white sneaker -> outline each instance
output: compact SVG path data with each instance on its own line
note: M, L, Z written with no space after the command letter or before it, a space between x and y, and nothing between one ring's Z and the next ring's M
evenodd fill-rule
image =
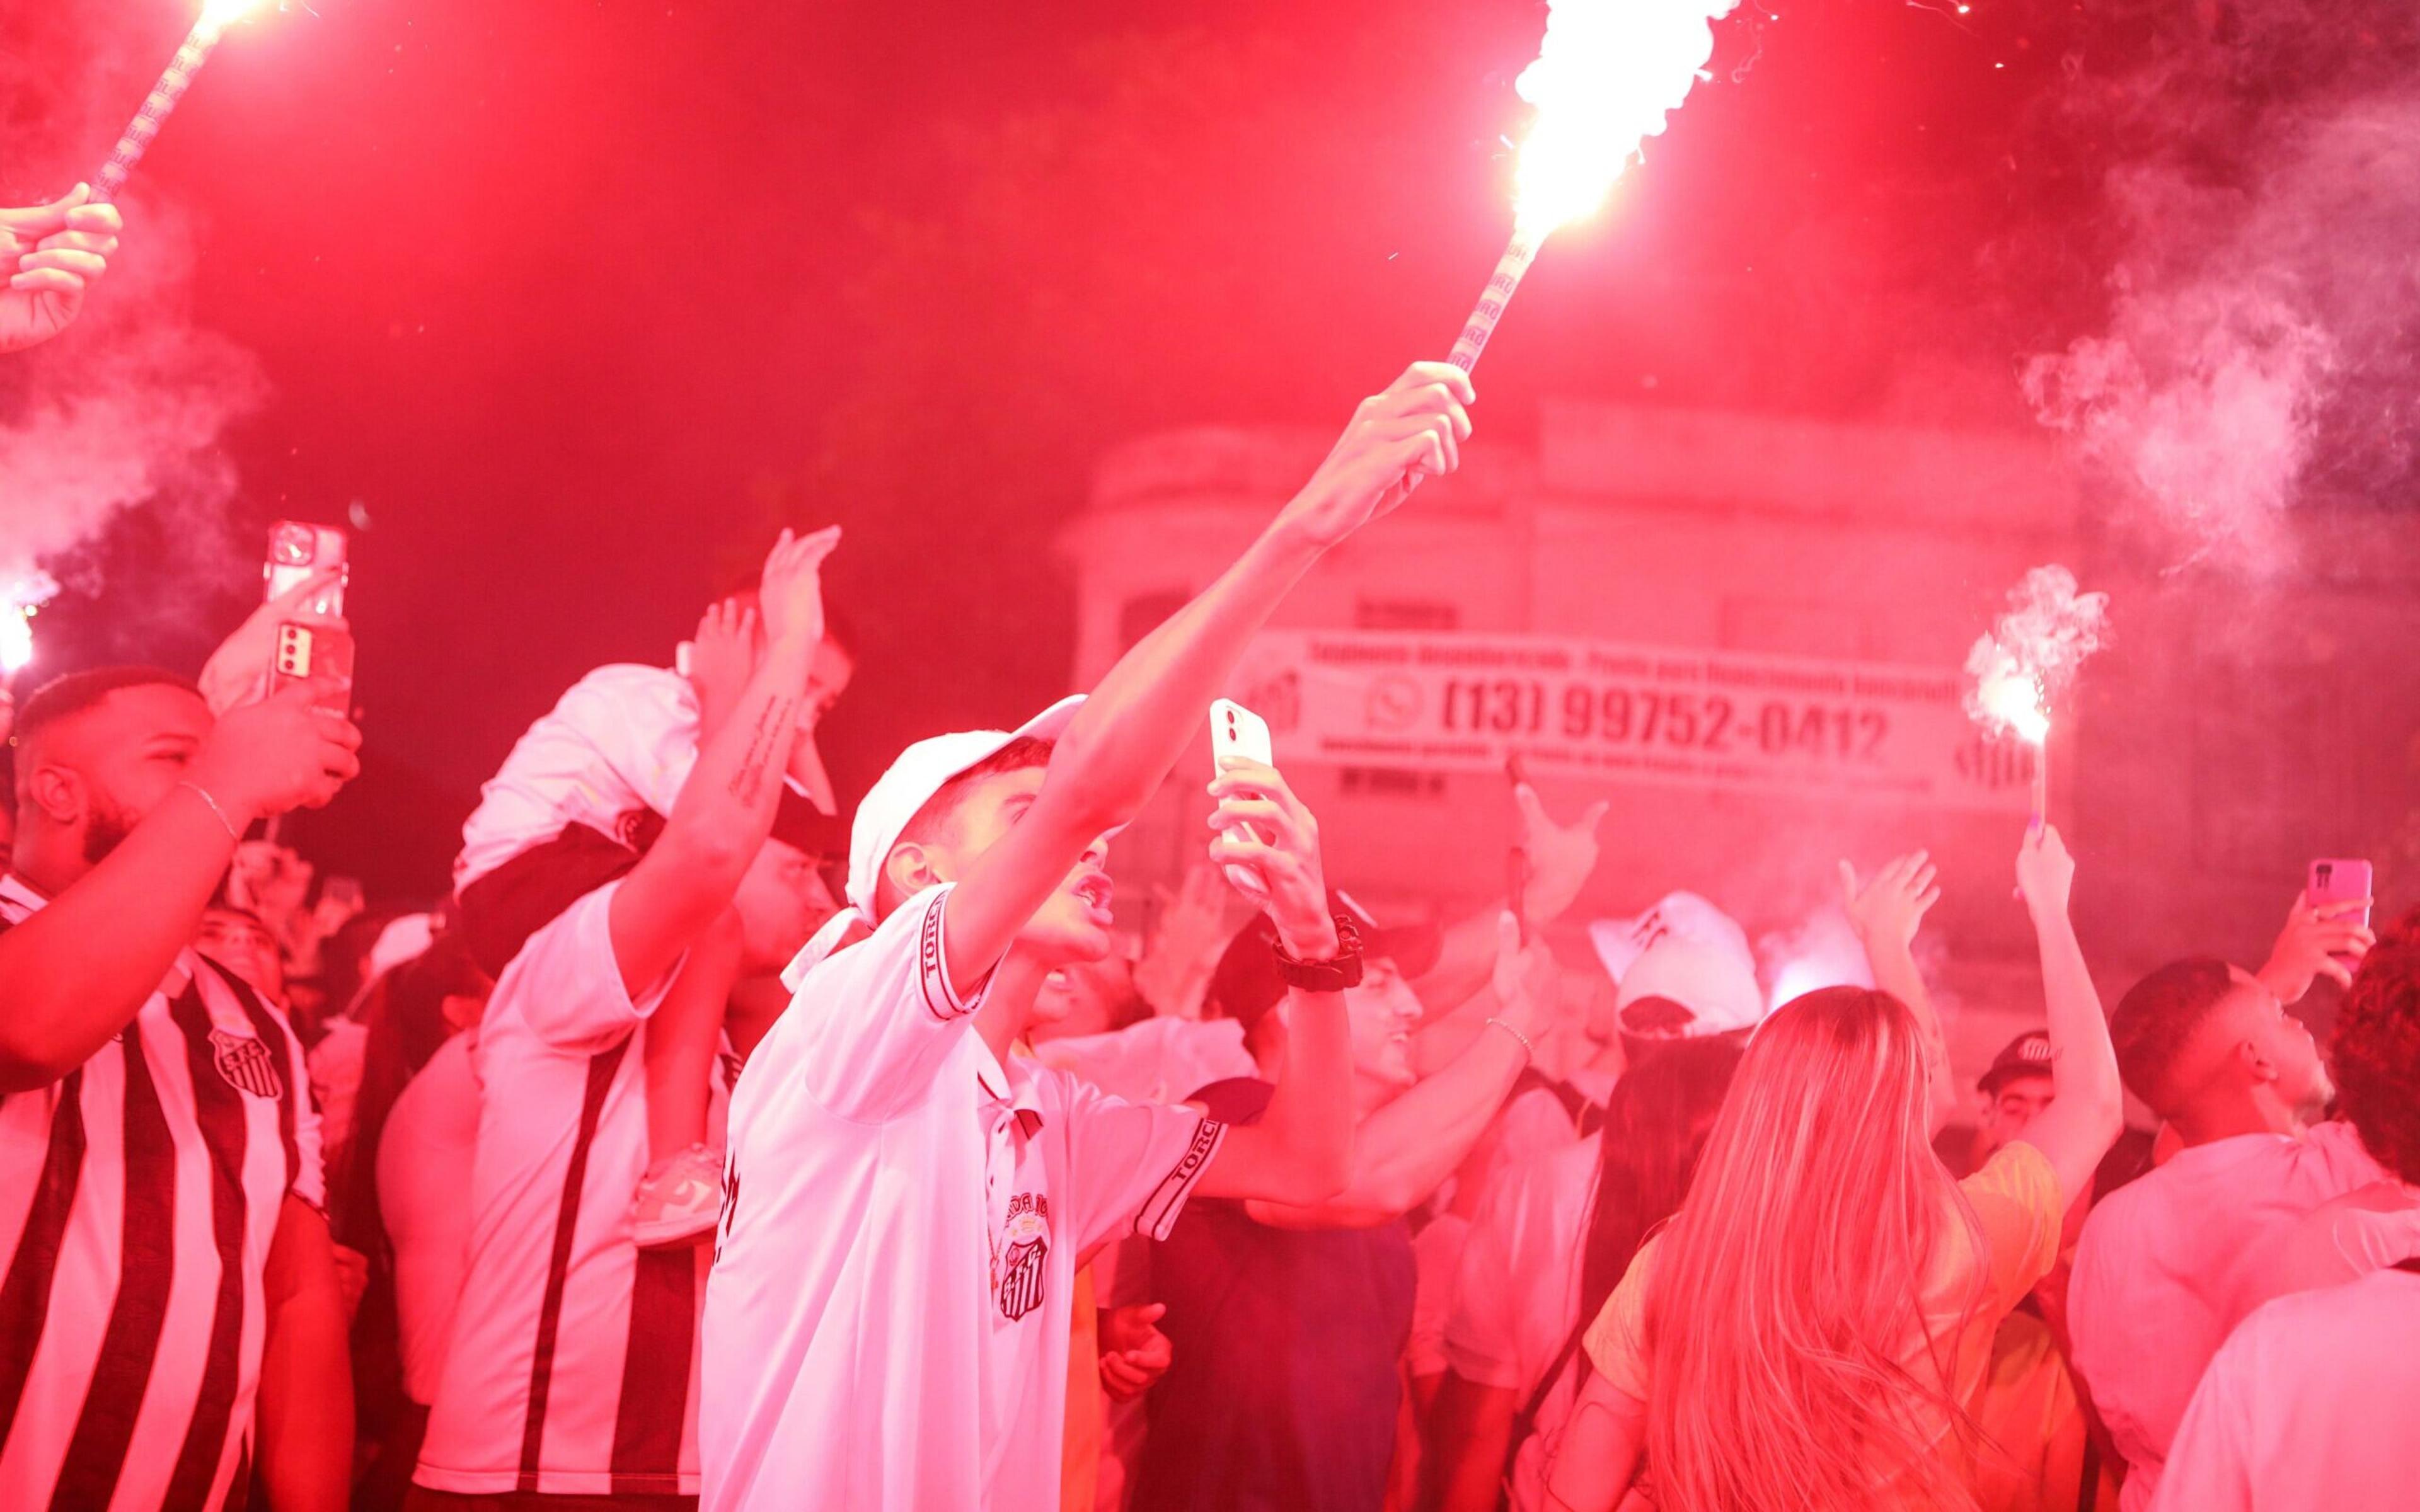
M700 1142L653 1164L641 1181L633 1204L635 1242L642 1250L695 1245L712 1232L719 1219L723 1195L722 1152Z

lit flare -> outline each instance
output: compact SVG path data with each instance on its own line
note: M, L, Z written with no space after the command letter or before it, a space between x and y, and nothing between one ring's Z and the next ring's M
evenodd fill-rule
M1669 114L1683 102L1714 53L1713 23L1730 14L1738 0L1552 0L1540 55L1516 79L1516 90L1536 112L1518 153L1513 236L1448 360L1470 372L1543 241L1553 230L1596 210L1647 138L1663 132Z
M40 607L57 592L58 584L46 574L38 571L0 587L0 681L14 677L31 663L35 648L32 621Z
M1522 237L1534 240L1597 209L1648 137L1659 135L1702 74L1714 52L1713 23L1730 14L1738 0L1553 0L1539 57L1520 73L1514 87L1537 112L1521 147L1516 180L1516 220Z

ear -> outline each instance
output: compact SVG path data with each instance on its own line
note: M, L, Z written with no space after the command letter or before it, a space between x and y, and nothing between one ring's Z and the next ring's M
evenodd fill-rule
M83 782L77 775L65 768L46 764L35 769L23 779L21 791L31 804L39 810L50 824L59 828L72 828L79 825L86 812L87 803Z
M946 861L924 842L904 841L893 848L885 863L884 878L895 890L895 897L903 902L939 883L954 879L943 871Z
M2247 1038L2237 1045L2236 1053L2241 1066L2248 1081L2254 1085L2274 1083L2281 1079L2281 1070L2258 1039Z

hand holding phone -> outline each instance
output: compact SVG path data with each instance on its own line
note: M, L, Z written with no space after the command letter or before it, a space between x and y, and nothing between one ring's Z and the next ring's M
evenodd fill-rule
M1213 702L1210 712L1212 734L1214 778L1223 771L1224 759L1234 756L1274 766L1273 746L1268 726L1260 717L1233 701L1221 699ZM1223 869L1227 880L1241 894L1257 904L1265 904L1270 896L1267 885L1252 867L1233 863ZM1248 834L1253 833L1249 825L1240 826Z
M2374 890L2374 870L2371 862L2362 859L2316 859L2310 862L2306 899L2310 906L2333 917L2347 918L2366 928L2370 922L2370 912ZM2349 912L2352 904L2359 904L2358 915Z

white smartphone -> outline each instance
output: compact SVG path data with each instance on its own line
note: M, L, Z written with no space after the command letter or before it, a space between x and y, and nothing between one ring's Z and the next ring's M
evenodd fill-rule
M1229 699L1215 700L1210 710L1214 776L1221 771L1221 762L1231 755L1274 766L1274 750L1269 727L1260 716ZM1270 896L1265 883L1254 869L1239 864L1231 864L1222 869L1230 884L1249 900L1264 903Z

